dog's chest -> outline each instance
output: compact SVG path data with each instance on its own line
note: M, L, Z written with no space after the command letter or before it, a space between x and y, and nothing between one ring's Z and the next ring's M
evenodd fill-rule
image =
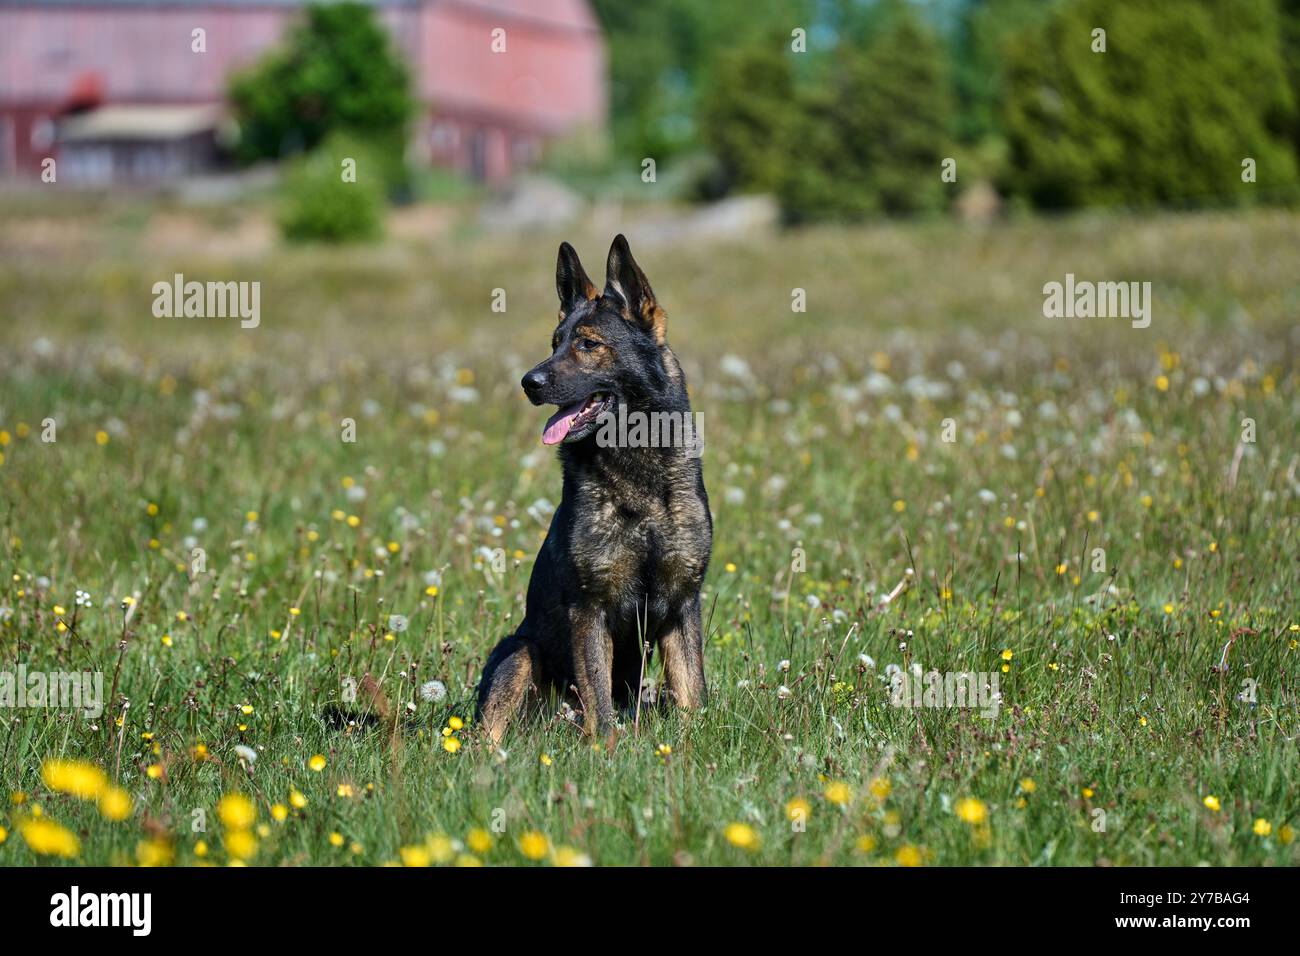
M667 606L691 596L699 589L711 547L708 517L703 502L690 493L661 499L642 495L631 499L608 494L596 496L587 509L578 509L583 516L575 529L573 558L585 591L612 608L648 602Z

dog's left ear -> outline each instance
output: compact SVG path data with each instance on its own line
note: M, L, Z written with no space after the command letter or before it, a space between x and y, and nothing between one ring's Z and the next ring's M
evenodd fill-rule
M609 251L607 262L605 296L624 305L626 317L645 330L652 333L659 344L664 344L666 332L666 315L660 307L644 274L633 258L629 245L624 235L620 234L615 237Z

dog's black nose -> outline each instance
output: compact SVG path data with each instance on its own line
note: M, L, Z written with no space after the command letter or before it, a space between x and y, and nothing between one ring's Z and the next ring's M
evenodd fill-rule
M531 397L547 385L547 378L546 373L535 367L534 369L525 374L521 382L523 389Z

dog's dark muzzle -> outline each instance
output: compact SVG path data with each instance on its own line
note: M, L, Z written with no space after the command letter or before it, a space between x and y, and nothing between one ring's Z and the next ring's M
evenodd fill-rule
M532 405L544 404L544 391L549 383L549 376L544 363L526 373L521 380L521 384Z

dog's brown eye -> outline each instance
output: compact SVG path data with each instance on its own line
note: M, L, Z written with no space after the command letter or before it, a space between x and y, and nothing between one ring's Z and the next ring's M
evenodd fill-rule
M577 346L579 350L588 351L593 350L601 346L604 343L591 339L582 339L578 342Z

